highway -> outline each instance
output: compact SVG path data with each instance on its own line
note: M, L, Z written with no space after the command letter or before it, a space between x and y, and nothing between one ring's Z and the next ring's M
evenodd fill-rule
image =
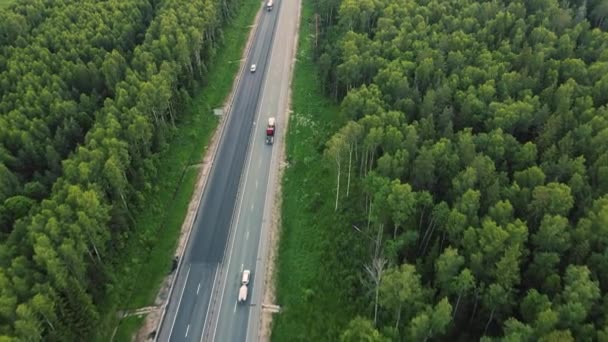
M275 0L274 10L268 12L264 10L259 17L250 49L236 89L233 103L222 133L213 166L199 206L190 237L174 285L160 330L157 336L157 341L256 341L260 315L266 232L274 181L278 164L275 149L280 143L288 102L292 55L295 42L299 0ZM242 268L250 269L252 273L249 297L246 303L237 305L237 295ZM274 146L265 144L265 126L269 116L277 117L277 135ZM250 64L257 64L256 73L249 73Z

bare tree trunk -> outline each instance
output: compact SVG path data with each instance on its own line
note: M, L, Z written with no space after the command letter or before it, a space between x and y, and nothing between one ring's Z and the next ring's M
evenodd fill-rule
M94 264L96 260L95 258L91 252L90 248L86 248L87 252L87 253L91 259Z
M334 91L334 100L338 100L338 81L336 80L334 80L334 86L335 84Z
M318 45L319 29L319 14L317 13L316 12L314 16L315 20L315 44L314 42L315 48L315 54L318 49Z
M372 260L371 264L365 265L364 268L365 270L371 278L375 288L374 309L374 326L377 326L378 303L379 295L379 287L381 283L384 268L386 264L386 260L382 258L374 257Z
M362 171L363 171L362 173L363 177L367 177L366 176L368 172L367 172L369 157L369 151L366 150L365 154L364 167Z
M198 47L194 50L194 54L195 64L198 71L198 77L201 77L202 75L201 62L200 53L200 49L203 44L203 40L201 38L201 42L200 42Z
M485 326L484 332L484 336L485 335L489 326L489 325L491 322L492 321L495 310L496 309L492 309L491 314Z
M351 174L351 170L352 154L353 150L352 145L350 145L349 154L348 174L347 184L347 188L346 197L350 196L349 195L349 193Z
M132 213L131 213L125 198L123 193L121 190L120 195L120 196L125 207L127 214L129 218L132 222L133 223L135 223L135 219L133 218ZM126 176L124 176L125 178L126 180Z
M429 234L430 228L428 227L433 227L434 225L434 217L432 217L431 220L427 226L427 227L424 232L424 234L421 241L420 242L419 251L423 246L428 234Z
M383 224L379 224L379 226L375 243L375 258L378 258L380 253L380 249L381 243L382 238Z
M475 290L475 300L473 310L469 320L469 323L470 325L476 313L477 306L478 302L478 297L477 290Z
M378 283L375 290L375 294L374 311L374 326L377 326L377 320L378 308L379 290L379 281Z
M430 233L427 240L425 244L421 255L425 255L424 254L426 251L426 249L432 238L433 233L436 226L436 225L434 222L430 230Z
M169 100L168 105L168 111L170 116L171 122L173 128L176 128L175 122L174 113L172 102L173 101Z
M455 319L459 304L462 294L462 290L459 294L454 310L453 317L452 319L454 320Z
M99 251L98 250L95 243L92 241L91 241L93 248L97 257L97 259L99 263L102 263Z
M432 334L432 328L430 329L429 330L423 341L424 342L426 342L428 339Z
M371 219L372 205L373 203L371 199L369 201L368 221L367 228L369 229L371 223Z
M339 210L338 209L339 197L340 179L340 164L341 163L337 162L337 181L336 196L335 207L335 211Z
M153 113L154 120L156 124L157 127L159 122L158 115L155 109L153 107L152 111L152 115Z
M360 165L359 170L360 168L359 175L363 177L364 177L365 173L365 169L366 155L367 152L364 148L361 152Z
M395 329L398 330L399 325L400 321L402 308L402 304L400 302L397 312L397 318L395 326Z
M94 257L91 252L89 248L87 248L87 251L89 255L93 262L97 261L102 264L101 257L100 259L100 254L97 248L92 235L90 231L86 228L84 229L89 239L90 243L93 247L93 249L97 257L97 258Z
M420 217L419 224L419 229L418 227L419 231L420 231L422 223L424 216L425 210L423 207Z
M41 314L44 318L47 324L51 329L53 331L55 330L54 326L48 318L47 316L42 313Z
M418 240L422 235L422 223L424 218L425 210L425 209L424 206L421 212L419 223L418 232ZM420 243L422 243L421 241Z

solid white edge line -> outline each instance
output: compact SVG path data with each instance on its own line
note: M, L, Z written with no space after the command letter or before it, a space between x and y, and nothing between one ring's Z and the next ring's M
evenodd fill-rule
M189 277L189 273L191 269L191 265L189 263L184 285L184 286L181 293L177 308L176 309L176 313L173 320L170 331L169 332L168 338L171 339L172 334L176 320L178 315L179 309L181 305L181 301L182 301L186 286ZM176 276L177 278L177 273Z
M263 299L264 285L260 288L259 283L264 284L265 278L265 272L264 263L269 254L265 253L260 258L260 253L263 253L263 246L265 245L264 232L263 227L260 237L258 248L258 252L256 264L260 263L261 271L257 270L258 276L254 280L254 290L257 289L259 304L254 309L260 312L259 317L254 317L250 311L246 329L246 337L245 342L249 342L250 340L259 341L259 326L263 314L261 308ZM266 186L266 196L264 206L264 212L262 221L264 225L264 219L268 214L272 220L272 211L274 207L274 194L269 191L269 185L273 185L280 181L277 174L274 178L269 174ZM296 18L298 22L295 27L295 36L290 53L291 55L289 59L290 63L295 59L299 43L299 32L302 1L298 2ZM287 132L289 119L287 113L290 109L289 104L291 101L288 99L285 106L285 111L283 116L284 124L284 128L277 138L278 146L283 142ZM287 90L287 97L291 96L291 89L293 78L293 73L295 69L295 64L290 64L289 68L290 75L288 79ZM253 327L257 327L256 336L252 338L249 333L249 329L252 324L251 320L256 320L259 322ZM280 157L280 153L273 149L272 152L270 165L279 162L275 159ZM258 287L255 286L256 280L258 280ZM278 27L281 19L280 17L277 26ZM252 305L254 297L252 292ZM272 62L272 53L270 59ZM267 225L262 226L268 228Z
M226 273L224 277L222 292L220 296L218 315L218 317L220 312L226 286L225 287L230 268L230 262L235 241L236 241L238 229L238 223L240 219L240 215L242 211L242 207L244 203L244 199L242 195L242 191L239 191L239 203L236 217L232 224L234 225L234 234L230 250L229 251L226 269ZM239 189L244 189L245 185L249 177L249 173L253 159L253 154L252 152L258 142L258 139L256 139L257 133L254 127L251 132L250 137L249 149L247 153L247 166L245 170L245 177L242 183L239 184ZM254 122L259 121L262 111L259 109L264 98L264 92L262 92L262 96L258 101L254 118ZM214 325L211 341L215 341L215 337L219 320L219 316L217 319ZM265 89L268 82L268 72L267 70L263 83L264 83L262 89ZM261 166L261 159L258 160Z
M235 241L237 237L238 224L242 210L243 200L242 191L238 191L239 203L239 209L235 220L231 222L231 226L234 225L233 237L228 260L226 267L226 273L224 277L223 285L219 303L218 315L217 319L213 327L213 331L211 341L215 341L215 337L219 321L219 317L221 310L221 304L222 304L226 286L225 287L230 268L230 262ZM251 165L253 159L252 152L258 139L255 139L256 134L255 125L261 115L260 107L264 97L264 92L262 92L262 98L257 101L256 112L253 123L253 128L250 135L250 139L249 148L247 153L248 163L245 173L245 177L242 183L239 184L239 189L242 189L247 182ZM264 84L262 89L265 89L268 83L268 70L264 76ZM201 341L203 341L205 335L201 333ZM222 260L225 260L226 250L225 251ZM267 64L271 59L272 53L271 53ZM261 165L261 159L259 159L259 165ZM209 305L211 307L211 299ZM273 44L270 48L272 49Z
M219 264L218 265L215 269L213 280L213 284L212 289L210 293L209 302L207 306L207 308L205 316L205 321L203 324L203 329L201 333L201 342L204 335L204 334L207 323L209 311L211 307L212 297L216 284L216 279L218 274Z
M256 15L254 26L249 35L254 35L247 42L246 50L244 59L242 59L241 67L238 74L237 82L231 95L231 98L228 102L226 119L228 119L229 115L232 111L232 107L241 79L246 75L246 66L245 62L251 57L252 47L259 32L258 29L260 17L262 12L260 9ZM209 312L212 306L213 296L217 282L217 277L219 273L226 255L227 243L222 257L222 261L218 263L215 272L212 289L210 295L207 311L203 325L203 330L201 333L200 341L203 342L205 335L205 330L210 319ZM219 150L219 146L222 141L224 132L223 129L227 124L228 120L224 120L221 134L216 150ZM229 240L231 236L231 231L229 231ZM158 334L157 335L154 342L156 342ZM213 336L216 335L214 331ZM234 216L233 212L232 216Z
M210 168L206 178L203 182L202 189L199 196L197 206L197 212L193 218L192 225L195 223L198 216L198 209L206 191L208 181L214 171L217 153L224 138L225 129L231 116L232 107L237 92L246 69L246 64L241 62L240 68L230 93L224 109L224 116L219 125L219 133L218 140L211 153ZM178 265L176 271L175 276L171 283L169 291L169 296L166 301L159 320L156 326L156 333L153 341L157 342L160 334L167 311L170 305L172 295L176 281L177 281L184 257L188 252L190 246L190 236L192 232L192 227L188 231L185 243L186 243L183 253L179 257ZM254 41L257 34L257 23L259 20L261 11L256 16L246 43L244 57L245 62L249 58ZM177 315L179 311L179 302L171 328L168 337L170 339ZM216 268L214 282L213 290L215 286L215 279L217 275L217 266ZM211 298L208 306L207 313L211 302ZM206 324L203 324L203 333L204 329ZM182 295L185 288L182 291Z
M232 240L231 246L229 250L227 263L226 266L226 272L222 285L223 285L218 306L218 318L214 325L211 341L215 341L215 337L219 320L219 316L221 309L226 286L227 279L230 269L230 262L233 252L234 245L238 235L238 224L244 203L244 199L242 195L242 191L240 191L238 209L236 213L236 217L230 226L234 226ZM254 149L257 139L254 138L257 132L253 128L250 137L250 148L248 151L247 160L248 158L247 167L245 170L245 177L243 181L239 186L239 189L243 189L245 184L246 184L249 176L249 172L253 158L251 151ZM256 118L260 116L260 111L258 110L255 116ZM266 83L266 77L264 83Z

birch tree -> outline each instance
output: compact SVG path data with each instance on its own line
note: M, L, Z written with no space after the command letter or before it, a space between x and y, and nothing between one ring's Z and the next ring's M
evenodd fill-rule
M335 211L338 211L340 192L340 181L341 177L343 160L346 152L348 149L348 144L345 136L340 132L338 132L332 136L327 145L327 149L325 150L325 154L326 158L332 162L335 167L336 173L336 190L335 207Z

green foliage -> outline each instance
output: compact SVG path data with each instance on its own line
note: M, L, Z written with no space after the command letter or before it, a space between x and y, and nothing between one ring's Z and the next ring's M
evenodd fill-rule
M340 342L379 342L388 341L388 339L382 336L379 331L375 329L372 322L364 318L358 316L351 321L348 325L346 329L340 337Z
M292 99L293 111L290 115L289 129L287 133L287 155L288 163L282 183L282 228L277 263L277 301L284 310L273 319L272 340L282 341L339 340L343 329L347 326L360 293L351 293L347 290L354 288L359 279L355 275L357 265L343 262L353 254L357 254L367 242L363 237L349 234L352 227L338 217L334 216L335 198L331 174L323 167L326 159L321 152L330 135L337 130L340 123L335 123L330 120L339 114L339 108L323 97L316 71L317 67L311 57L312 41L309 34L314 31L314 22L312 2L303 2L298 55L294 73ZM348 161L347 156L343 167L346 171ZM366 334L369 323L362 328ZM333 160L331 166L335 167Z
M144 321L145 316L132 316L122 319L114 337L114 340L120 342L129 342L133 340L135 336L135 331L141 326Z
M605 338L606 299L601 296L608 288L608 240L605 233L608 164L607 27L607 1L475 1L469 0L431 1L314 1L319 15L319 47L314 53L324 89L341 103L341 115L333 121L352 120L330 138L326 151L340 167L327 163L337 199L344 198L337 215L352 214L354 220L379 230L373 259L389 261L379 282L379 313L369 310L376 300L367 296L367 305L360 306L343 336L356 332L373 337L373 331L365 328L364 320L374 318L374 329L397 340L420 340L435 339L532 341L537 340L591 340ZM369 290L367 259L360 258L359 290ZM360 127L356 134L345 134L348 127ZM430 289L421 294L408 288Z
M238 60L241 56L251 23L258 7L256 1L249 1L242 4L232 22L223 30L224 40L218 47L218 52L209 62L210 70L207 76L208 84L196 90L197 94L184 110L166 149L157 156L158 168L154 179L155 187L147 189L142 195L146 200L147 206L134 214L135 224L133 237L126 243L125 250L117 255L116 266L117 273L112 284L118 298L104 301L102 305L105 314L104 325L109 328L98 331L98 340L104 341L108 339L116 322L115 311L121 309L133 309L152 304L162 280L170 269L175 246L194 188L199 169L196 165L201 162L212 134L217 124L217 119L209 108L221 107L231 88L239 66L237 63L225 63L226 60ZM126 333L134 332L140 326L131 322L124 327L121 320L120 329Z
M20 185L13 193L27 195L23 188L32 182L38 182L44 185L48 191L61 172L61 161L71 153L77 145L83 142L85 135L94 123L96 112L100 110L111 89L124 79L124 75L118 74L113 77L101 73L103 63L109 56L122 55L130 56L144 33L154 12L153 3L143 0L130 1L112 1L103 4L95 1L82 1L78 3L67 1L58 1L47 6L41 1L29 3L18 3L9 10L0 12L0 17L7 21L0 25L0 97L0 112L7 114L0 117L0 150L4 152L3 161L13 175L17 175ZM123 57L120 68L125 69L127 64ZM19 216L11 219L10 224L16 220Z
M0 170L2 177L1 205L3 237L0 246L1 317L0 334L22 340L62 341L87 339L112 330L103 316L100 332L100 316L111 315L119 300L124 304L131 287L118 274L147 269L130 262L158 245L155 234L163 222L172 226L164 232L171 235L146 266L155 268L143 282L149 284L137 302L147 302L168 266L167 251L174 247L176 220L181 222L194 180L193 172L186 173L184 186L169 219L162 221L161 206L147 206L157 193L173 194L190 161L199 159L197 152L208 138L214 125L209 108L219 104L230 86L229 81L218 82L201 107L196 125L182 115L190 101L188 91L215 79L232 79L224 74L209 77L208 68L222 37L221 27L240 5L239 1L219 2L139 1L101 2L31 1L0 12L0 31L0 74L0 111ZM169 161L166 154L172 151L167 144L180 124L204 130L186 147L175 142L173 149L184 148ZM143 207L155 211L160 219L142 229L144 221ZM165 169L160 159L173 166ZM236 70L235 66L217 71Z
M1 1L0 2L0 8L9 6L11 4L15 2L15 0L3 0Z

